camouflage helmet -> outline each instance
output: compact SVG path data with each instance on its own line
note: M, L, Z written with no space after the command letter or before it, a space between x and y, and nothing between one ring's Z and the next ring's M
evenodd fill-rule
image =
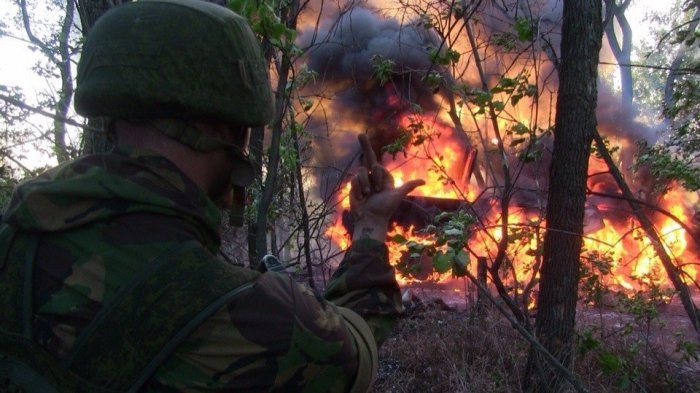
M87 36L78 66L75 100L76 111L85 116L99 116L135 120L148 120L158 118L173 118L187 120L218 120L230 125L251 126L264 125L272 119L273 101L266 66L258 43L246 19L222 6L199 0L141 0L112 8L99 19Z

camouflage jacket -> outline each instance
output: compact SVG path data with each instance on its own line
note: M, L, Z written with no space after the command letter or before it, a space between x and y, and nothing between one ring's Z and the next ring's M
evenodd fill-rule
M201 321L187 321L190 328L173 349L159 354L163 359L147 360L155 371L144 380L139 391L276 391L315 392L366 391L377 369L376 352L402 309L399 290L383 244L369 240L352 244L322 296L280 273L259 273L223 262L215 256L220 244L220 211L206 195L168 160L143 151L120 150L107 154L90 156L62 165L18 186L4 215L0 238L0 286L21 287L9 277L8 268L32 247L16 245L23 239L36 238L32 285L31 320L24 332L67 369L77 362L89 368L81 377L90 379L89 367L101 367L105 371L126 360L111 355L117 347L139 357L139 344L128 337L156 337L162 325L182 335L167 314L190 306L210 287L208 280L232 286L235 294L201 306L210 309ZM168 252L201 268L192 269L192 278L171 283L168 260L152 285L168 289L155 295L148 291L134 296L127 308L134 319L149 318L147 332L137 333L140 321L127 328L110 322L108 335L94 346L97 350L77 352L76 347L83 347L92 320L107 318L106 305L128 291L133 279ZM21 289L14 291L0 305L13 311L0 314L0 328L21 331ZM168 299L168 310L150 311L159 304L159 297ZM185 251L170 251L183 244L193 245ZM91 382L110 387L110 380L103 379Z

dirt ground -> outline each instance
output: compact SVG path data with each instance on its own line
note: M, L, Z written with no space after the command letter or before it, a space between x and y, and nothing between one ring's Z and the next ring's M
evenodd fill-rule
M387 392L520 392L524 367L527 361L529 344L492 306L484 315L476 316L471 308L468 291L442 287L417 287L405 294L404 299L412 299L412 303L408 303L407 311L386 343L380 348L378 377L372 393ZM656 306L659 318L645 320L617 311L612 306L596 307L581 307L577 313L577 352L574 362L574 372L590 392L700 393L700 358L688 358L688 351L679 350L679 343L690 343L689 350L700 355L700 341L678 299L672 299L671 303ZM597 346L586 351L580 349L586 337L593 338ZM696 304L700 304L700 296L695 296Z

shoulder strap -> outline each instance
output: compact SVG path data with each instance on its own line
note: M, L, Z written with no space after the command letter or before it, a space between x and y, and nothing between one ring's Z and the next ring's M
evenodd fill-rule
M185 242L177 245L150 263L144 271L121 289L78 338L65 364L67 368L103 387L119 391L137 391L151 376L168 355L206 319L234 297L251 287L260 273L213 260L212 256L196 242Z

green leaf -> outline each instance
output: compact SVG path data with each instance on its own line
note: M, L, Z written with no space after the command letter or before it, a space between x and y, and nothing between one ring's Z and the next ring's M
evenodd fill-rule
M494 44L498 46L503 48L508 51L515 49L516 45L516 39L517 39L515 35L509 32L503 33L494 33L492 36L492 40Z
M609 352L604 352L600 355L599 359L602 371L607 374L611 374L617 371L621 368L622 362L620 358L614 354Z
M463 249L459 251L455 257L456 262L463 266L467 266L469 262L470 258L469 257L469 253L468 253Z
M510 98L510 102L512 106L516 106L517 104L520 100L522 98L522 94L515 94Z
M454 256L453 261L452 274L456 277L463 277L467 275L467 268L469 260L469 254L462 249Z
M466 266L460 265L456 263L453 265L452 274L455 277L463 277L467 275L467 271Z
M590 351L599 347L601 343L600 341L593 337L592 331L585 331L579 345L579 351L581 355L584 355Z
M518 18L514 24L514 28L517 34L519 40L523 42L528 42L532 41L534 37L534 33L532 25L529 19L523 18Z
M445 253L440 253L433 258L433 266L437 272L441 274L447 272L451 269L452 263L452 256L455 254Z
M511 132L517 135L525 135L530 133L530 128L528 127L524 124L520 122L514 124L510 129Z
M450 236L461 236L464 234L463 230L454 228L450 229L447 229L444 231L445 235Z
M517 83L516 79L512 78L504 77L500 80L499 84L508 90L508 91L512 91L512 89Z
M436 239L435 244L436 247L440 247L446 244L448 239L445 236L441 236Z

